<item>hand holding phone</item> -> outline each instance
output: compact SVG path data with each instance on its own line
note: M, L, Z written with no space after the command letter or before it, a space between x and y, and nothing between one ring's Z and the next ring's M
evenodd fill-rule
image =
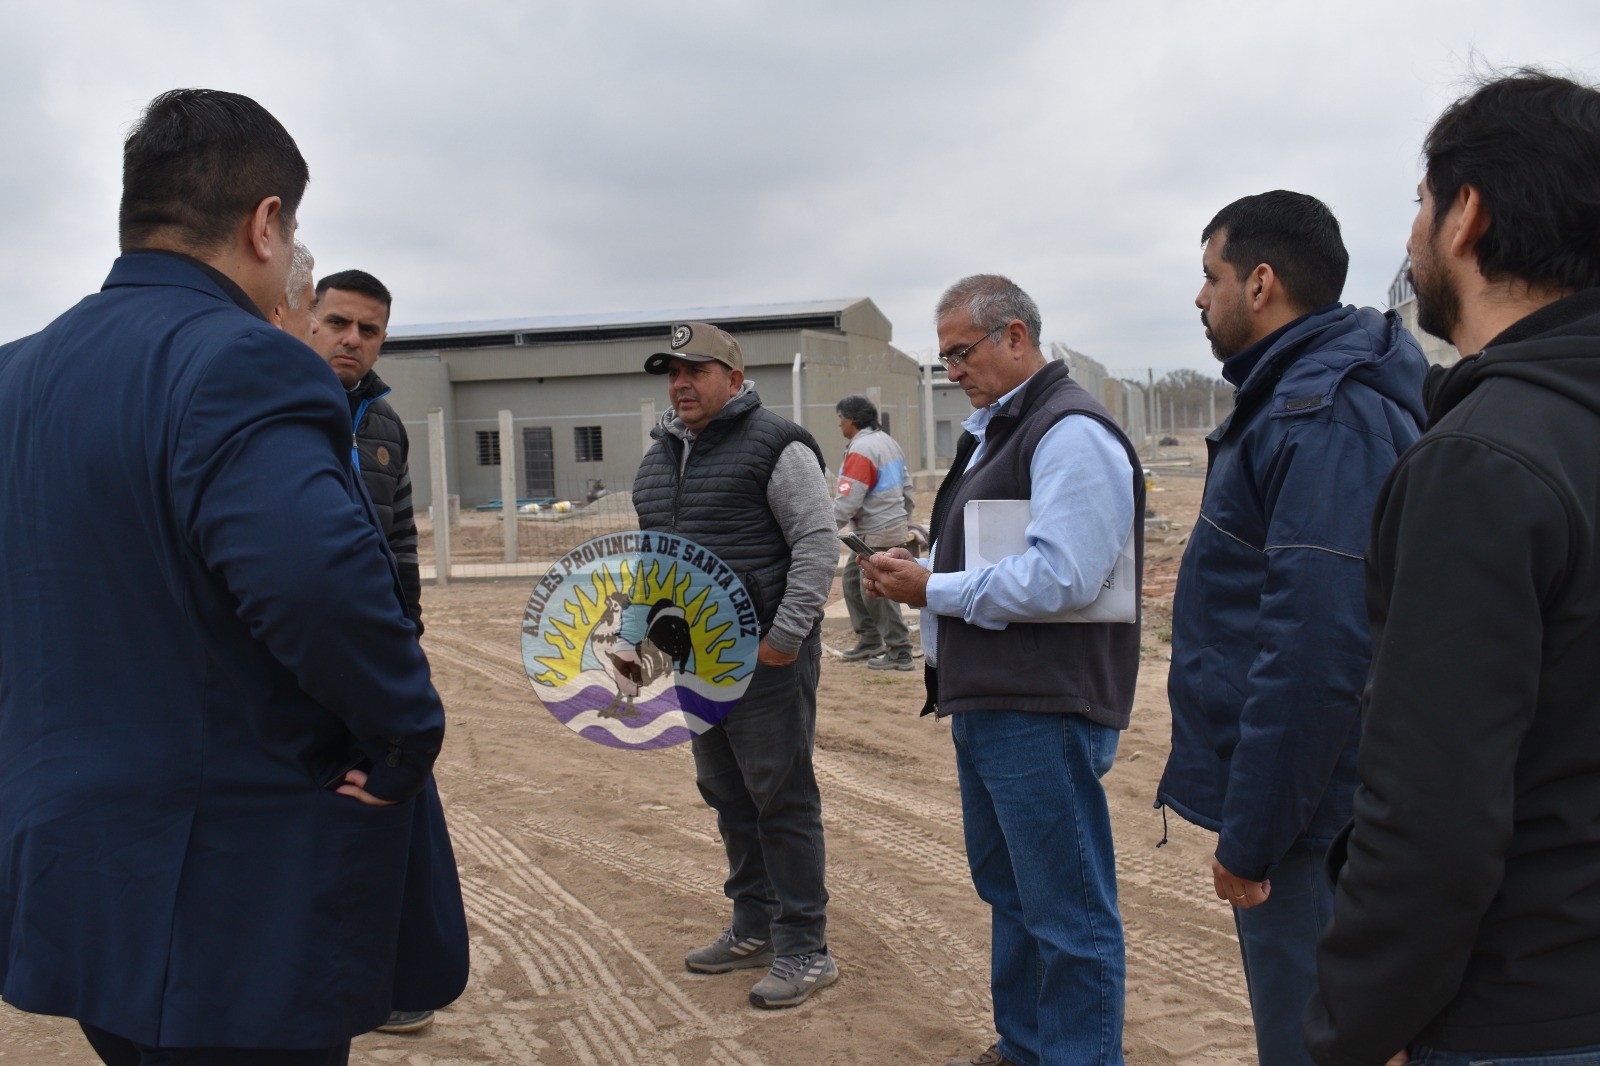
M875 553L875 549L871 548L858 534L847 531L840 531L837 536L856 556L869 557Z

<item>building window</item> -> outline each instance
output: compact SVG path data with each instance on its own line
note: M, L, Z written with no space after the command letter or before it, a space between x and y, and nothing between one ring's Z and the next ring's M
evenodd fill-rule
M501 462L501 456L499 435L498 431L476 431L477 465L482 466L498 466Z
M523 436L525 483L525 495L537 499L552 499L555 494L553 434L551 426L524 427Z
M574 441L576 460L580 462L599 462L603 460L602 428L598 426L580 426L574 428Z
M890 412L880 409L880 420L882 432L887 435L892 436Z

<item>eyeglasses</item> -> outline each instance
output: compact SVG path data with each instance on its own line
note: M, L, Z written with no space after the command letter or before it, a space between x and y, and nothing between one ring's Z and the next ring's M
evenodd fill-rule
M934 357L946 369L958 368L966 361L970 352L980 344L1005 328L1009 323L994 327L979 338L959 351L949 354L939 353Z

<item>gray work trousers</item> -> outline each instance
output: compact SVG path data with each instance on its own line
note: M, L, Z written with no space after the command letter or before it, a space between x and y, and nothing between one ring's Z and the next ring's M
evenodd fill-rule
M847 563L842 576L843 595L858 642L868 646L881 644L891 653L910 652L909 630L902 616L899 603L885 598L868 596L862 586L860 566L853 555Z

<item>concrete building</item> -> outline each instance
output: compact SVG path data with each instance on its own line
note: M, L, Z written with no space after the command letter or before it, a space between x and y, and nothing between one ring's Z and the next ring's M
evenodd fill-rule
M466 508L500 496L501 462L514 462L518 493L524 497L581 500L598 481L612 491L629 488L657 417L669 408L665 378L645 374L641 368L649 353L665 350L671 325L686 321L708 321L735 335L745 356L746 372L766 406L807 426L835 469L844 449L833 404L848 393L866 394L879 404L886 427L901 441L912 469L923 467L919 364L891 344L892 325L870 299L855 298L779 304L586 315L562 315L461 323L392 326L377 371L394 388L390 398L412 437L411 470L418 508L430 506L432 491L427 429L428 410L441 408L445 422L448 489ZM501 455L498 411L513 412L515 455Z
M1417 339L1425 356L1430 363L1448 366L1458 361L1461 355L1452 344L1421 330L1417 321L1417 303L1415 291L1407 276L1410 266L1410 260L1408 255L1403 261L1389 288L1388 301L1391 308L1398 312L1405 326Z
M1136 446L1142 443L1147 435L1146 389L1135 383L1112 378L1104 366L1086 355L1058 342L1050 344L1051 357L1067 362L1073 378L1093 396L1101 402Z

